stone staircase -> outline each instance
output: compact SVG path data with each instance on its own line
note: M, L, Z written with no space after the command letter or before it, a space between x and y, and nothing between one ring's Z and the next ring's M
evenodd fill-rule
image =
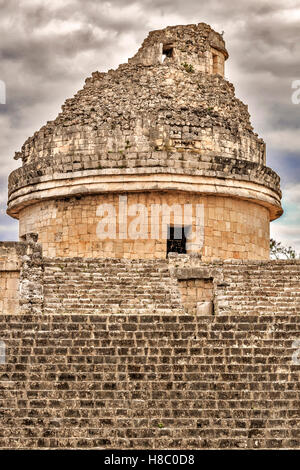
M43 258L43 312L60 314L64 313L137 314L163 314L182 313L187 312L182 302L177 277L170 274L168 260L133 260L109 258L101 259L61 258ZM221 276L216 274L216 265L202 263L201 268L211 270L212 279L216 276L213 295L216 314L238 314L242 315L257 314L296 314L300 312L300 262L294 260L280 261L226 261L217 266Z
M260 314L295 314L300 313L300 260L279 260L274 261L224 262L222 270L224 282L217 285L215 296L219 314L251 314L255 313Z
M139 314L150 313L164 313L181 312L182 308L176 280L171 280L167 260L146 260L104 259L60 258L54 259L46 258L44 262L44 277L43 282L44 298L43 313L100 313L104 314L115 313Z
M6 344L6 363L0 365L0 449L130 449L284 449L300 447L299 423L300 419L299 401L300 395L299 366L293 359L299 357L293 343L299 336L299 315L218 315L214 316L182 315L81 315L77 314L0 315L1 340Z

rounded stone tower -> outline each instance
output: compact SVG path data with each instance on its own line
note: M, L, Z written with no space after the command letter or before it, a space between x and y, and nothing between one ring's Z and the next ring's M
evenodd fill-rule
M165 258L168 251L197 252L207 261L214 258L265 259L269 258L269 224L282 214L279 176L266 166L265 143L253 132L247 107L235 97L233 85L224 79L224 64L228 56L222 36L201 22L197 25L177 26L151 32L135 56L117 69L104 73L96 72L86 80L85 85L73 98L66 101L56 119L48 123L27 140L15 158L22 158L22 167L12 172L9 178L8 214L19 219L21 240L29 233L36 233L47 257L88 257Z

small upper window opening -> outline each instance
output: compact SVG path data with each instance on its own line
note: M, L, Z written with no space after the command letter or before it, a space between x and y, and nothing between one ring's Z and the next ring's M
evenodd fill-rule
M174 55L174 49L173 45L167 44L163 46L162 61L163 63L166 58L172 58Z

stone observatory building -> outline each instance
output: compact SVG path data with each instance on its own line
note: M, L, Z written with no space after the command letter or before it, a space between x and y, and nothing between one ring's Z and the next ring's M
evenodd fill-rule
M228 55L223 38L206 24L195 25L172 27L150 33L137 53L128 63L106 73L97 72L87 79L84 88L62 106L62 111L54 121L49 122L25 142L15 158L21 159L22 167L10 174L8 214L20 221L20 240L30 233L36 233L44 255L51 257L72 257L165 258L168 250L168 236L163 228L167 214L152 214L156 205L170 209L170 226L186 227L186 232L191 231L189 245L176 244L181 252L202 254L202 260L221 259L269 259L269 223L281 215L279 178L266 164L265 143L253 132L247 107L235 97L234 88L224 77L224 65ZM109 216L116 219L111 236L103 237L99 232L100 215L104 217L104 203L115 206ZM132 237L130 225L143 205L142 229ZM120 225L121 206L126 204L130 209ZM196 215L196 205L203 208ZM193 212L186 223L188 210Z
M266 164L265 144L252 129L247 106L235 97L234 87L223 76L228 53L222 36L203 23L152 31L132 60L107 73L94 72L80 91L63 105L61 114L28 139L16 156L23 164L9 176L8 214L19 220L20 242L0 242L0 449L70 448L119 449L266 449L300 448L299 419L300 336L299 331L300 292L300 260L269 260L269 223L282 214L279 178Z

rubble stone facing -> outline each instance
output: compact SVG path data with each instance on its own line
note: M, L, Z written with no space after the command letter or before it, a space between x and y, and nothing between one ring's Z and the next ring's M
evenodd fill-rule
M130 64L142 64L147 66L155 64L171 64L175 63L179 65L185 64L193 66L186 69L190 71L194 70L209 73L218 73L224 77L224 63L228 55L222 35L212 30L210 26L204 23L196 25L176 26L168 27L163 30L151 31L136 54L132 59L128 59Z
M173 34L174 38L180 36L180 43L184 53L191 57L195 52L200 62L204 53L208 52L207 33L219 38L220 44L225 42L209 26L201 24L164 30L151 33L139 52L129 63L120 65L117 70L111 70L107 73L96 72L86 80L85 86L72 98L67 100L63 106L62 111L54 121L49 122L25 142L21 152L15 156L26 163L61 154L65 159L65 163L70 163L69 158L104 154L117 152L124 156L125 161L128 154L139 152L146 154L156 149L163 150L168 148L185 150L194 149L199 153L217 154L265 163L264 142L253 133L247 106L234 97L234 87L220 75L207 71L188 72L180 61L170 59L166 62L150 66L140 63L140 56L149 53L153 43L160 44L164 37Z
M121 160L127 160L127 156L137 160L147 159L149 152L160 151L193 151L200 154L217 155L251 161L265 165L265 144L253 132L247 107L234 96L234 86L218 75L208 75L204 73L189 73L183 67L176 64L145 67L136 65L122 64L118 69L105 74L97 72L87 81L85 87L72 98L67 100L56 120L50 122L25 143L20 154L24 164L51 157L61 156L66 166L72 171L72 164L79 164L83 154L87 162L96 158L100 164L107 164L104 160L117 154Z

